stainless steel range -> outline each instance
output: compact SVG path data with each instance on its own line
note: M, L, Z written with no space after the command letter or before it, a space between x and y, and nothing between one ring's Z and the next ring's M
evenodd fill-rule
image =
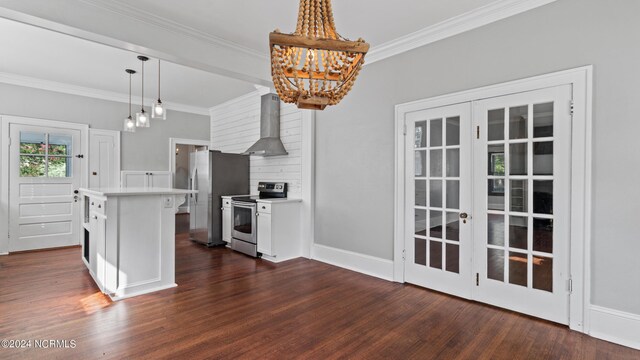
M257 230L257 200L261 199L278 198L287 198L287 183L279 182L260 182L258 186L259 196L245 196L232 198L232 232L231 247L232 249L257 258L261 255L257 251L257 243L259 240Z

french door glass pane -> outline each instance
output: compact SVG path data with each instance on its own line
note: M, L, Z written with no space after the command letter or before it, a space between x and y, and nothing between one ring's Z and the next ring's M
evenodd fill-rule
M425 150L421 150L419 151L415 151L415 155L414 174L417 177L425 177L426 175L427 170L426 165L427 164L426 159L426 152Z
M527 217L515 216L510 216L509 221L509 247L514 248L526 250L527 248L528 224L527 226L528 219Z
M440 208L443 206L442 203L443 190L442 187L442 180L431 180L430 183L430 202L429 206L432 207Z
M429 237L435 238L442 239L443 227L442 225L443 219L442 211L438 210L437 211L431 210L430 213L430 232Z
M460 117L452 117L446 119L446 145L451 146L460 145Z
M505 117L505 109L497 109L488 111L488 140L491 141L504 140L504 131L505 125L504 121Z
M427 123L426 121L416 122L415 126L414 143L414 147L419 148L425 148L427 145L426 139L427 133Z
M505 224L504 215L498 214L488 214L488 244L500 246L504 246L505 242Z
M534 137L553 137L553 116L554 106L553 102L549 102L551 103L535 104L533 107L534 125Z
M523 139L527 138L527 134L528 130L527 128L528 106L523 106L513 107L509 109L509 129L510 139Z
M460 149L446 149L446 155L447 159L446 174L447 177L460 177Z
M426 239L416 238L414 240L415 251L414 258L414 262L417 264L421 265L426 266L426 253L427 255L426 246Z
M488 150L488 162L489 166L488 171L488 175L493 176L505 176L505 164L504 147L503 143L498 145L489 145Z
M443 243L438 241L430 241L429 251L430 267L438 269L442 269L442 249Z
M418 206L426 206L427 197L426 192L426 180L415 180L415 205Z
M533 142L533 175L553 175L553 142Z
M426 216L426 210L422 209L415 209L415 221L414 219L415 227L415 234L418 235L426 236L427 221Z
M445 236L447 240L455 241L459 241L460 221L459 217L459 213L447 212L446 215L446 227Z
M459 245L447 243L446 246L446 271L455 273L459 273Z
M543 252L551 254L553 253L553 219L545 219L533 218L533 250L539 252Z
M504 255L505 251L501 249L487 248L487 278L503 282L504 280L504 262L505 260Z
M509 252L509 283L526 287L528 282L528 263L527 254L518 252Z
M533 180L533 212L539 214L553 214L553 181L549 180Z
M552 271L553 267L553 258L545 257L533 256L533 270L532 274L533 278L533 288L536 289L551 292L553 292L553 275Z
M440 149L436 150L430 150L430 177L442 177L443 175L442 168L443 170L443 151Z
M519 143L515 144L510 144L510 162L509 160L510 168L510 175L527 175L528 158L527 155L527 143Z
M442 130L443 132L442 123L442 119L435 119L430 121L430 147L436 147L441 146L443 145L442 140Z
M446 180L446 192L447 196L446 207L450 209L459 209L460 197L460 181L456 180Z
M518 212L528 212L528 203L527 199L528 195L528 180L511 180L510 191L510 197L511 211Z
M505 210L505 188L504 179L488 179L488 210Z

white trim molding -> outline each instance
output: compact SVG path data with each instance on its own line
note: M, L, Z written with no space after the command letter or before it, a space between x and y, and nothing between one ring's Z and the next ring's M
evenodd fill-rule
M384 59L418 48L443 39L454 36L480 27L527 11L556 1L558 0L499 0L473 10L390 41L373 47L366 57L366 64L371 64Z
M58 82L8 73L0 72L0 83L33 88L67 94L123 103L128 103L129 99L128 94L124 94L116 92L74 85ZM208 108L169 102L163 102L169 110L208 116L209 114ZM141 97L137 96L132 96L133 103L140 103ZM156 98L146 98L145 102L150 103L154 102Z
M313 244L311 248L311 259L347 269L393 282L393 261L336 248L326 246L318 244Z
M589 335L604 340L640 350L640 315L620 311L595 305L590 305L590 326Z
M588 299L590 299L590 255L591 237L590 228L592 212L591 206L592 186L592 92L593 66L586 66L577 68L513 81L397 105L395 111L395 165L394 254L393 279L397 282L404 282L404 265L403 252L405 248L405 195L405 145L404 127L406 115L415 111L480 100L499 96L569 84L573 86L574 113L573 118L571 152L571 225L570 276L573 286L573 290L569 297L569 325L571 329L588 333L589 323Z

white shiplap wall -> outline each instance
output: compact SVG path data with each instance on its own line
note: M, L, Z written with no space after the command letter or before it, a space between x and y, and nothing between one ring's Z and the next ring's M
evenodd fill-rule
M250 160L250 184L252 194L256 194L258 181L283 181L288 183L290 197L300 198L302 189L301 185L302 175L302 113L294 105L281 103L281 139L289 155L284 156L266 157L252 156ZM211 149L232 153L242 153L257 141L260 135L260 93L255 92L211 109Z

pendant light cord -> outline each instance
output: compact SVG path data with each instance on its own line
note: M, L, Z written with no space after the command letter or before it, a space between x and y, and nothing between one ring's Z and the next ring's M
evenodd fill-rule
M142 90L141 93L142 98L141 101L141 112L144 113L144 62L146 62L142 60L141 77Z
M160 75L160 59L158 59L158 100L160 100L160 84L161 80Z
M132 75L133 74L129 73L129 119L133 118L132 117L131 113L132 109L131 110L132 104Z

